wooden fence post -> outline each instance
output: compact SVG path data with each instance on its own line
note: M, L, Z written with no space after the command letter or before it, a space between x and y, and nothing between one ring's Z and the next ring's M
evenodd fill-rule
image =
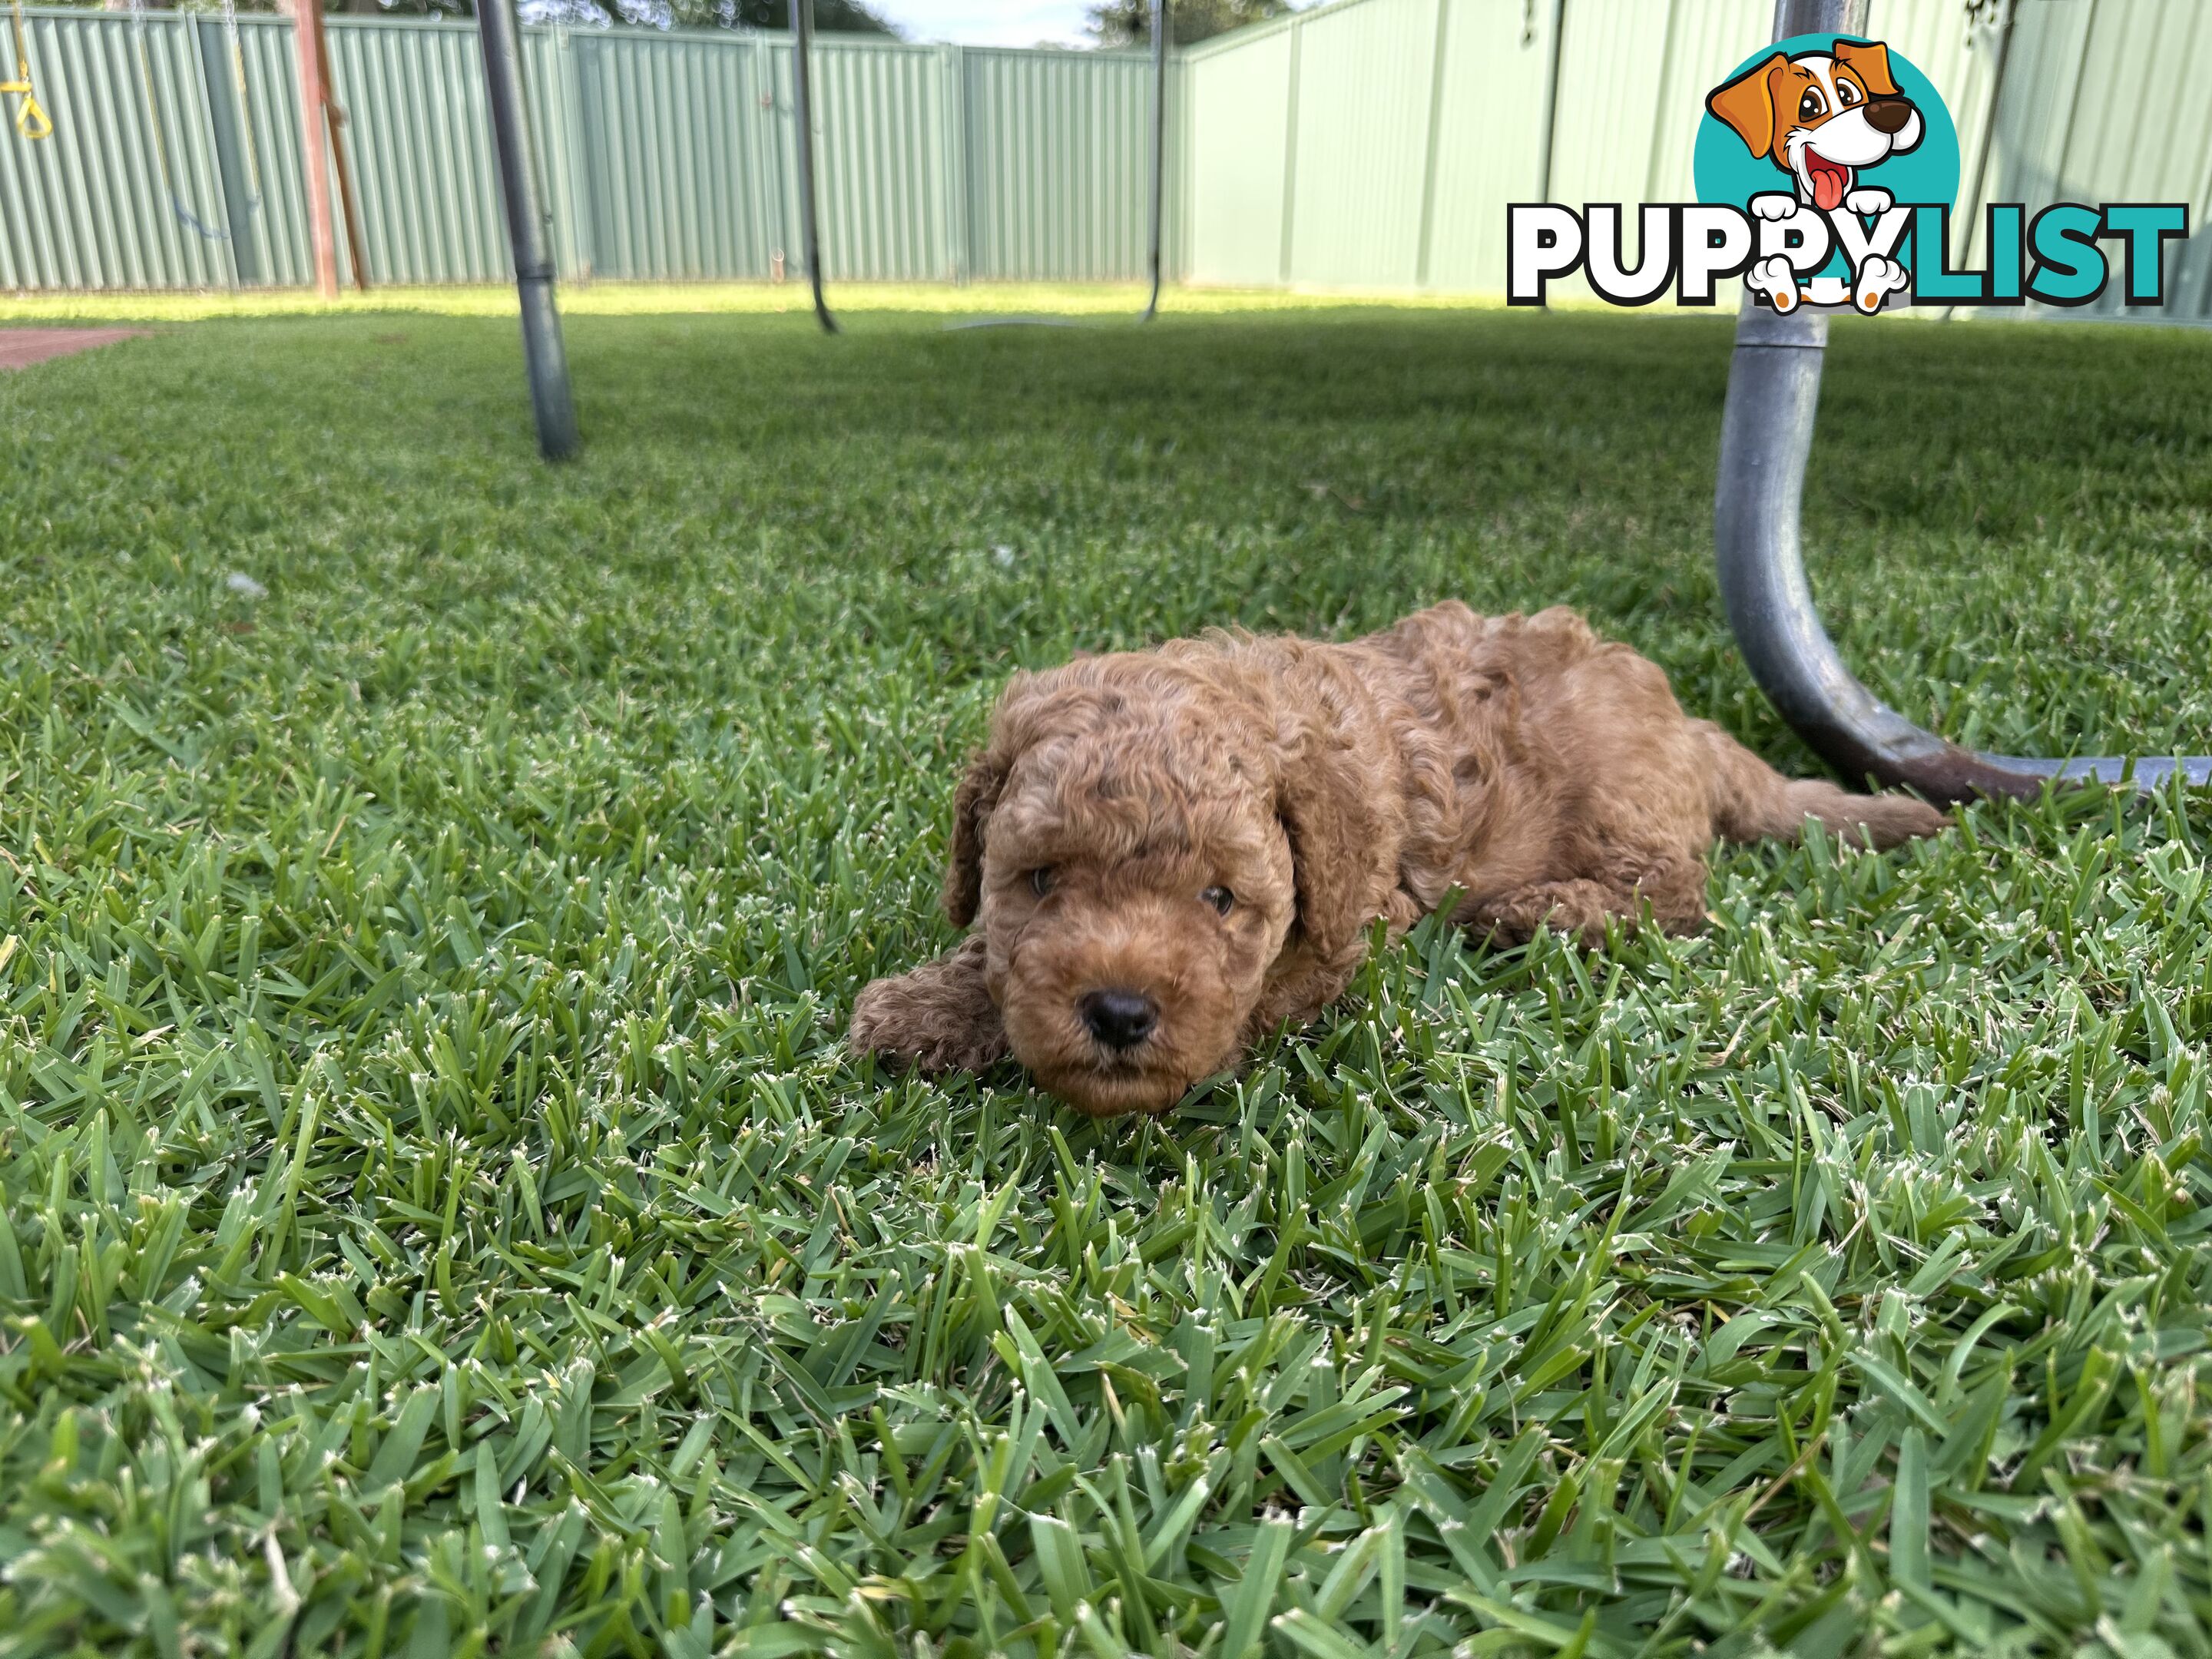
M315 286L325 299L335 299L338 291L331 199L325 140L325 92L319 37L319 0L292 0L301 132L302 169Z

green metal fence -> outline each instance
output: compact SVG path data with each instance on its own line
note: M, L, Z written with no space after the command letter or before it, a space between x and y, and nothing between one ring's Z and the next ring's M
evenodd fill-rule
M34 144L0 132L0 288L27 289L190 288L303 283L310 279L290 20L240 17L233 30L207 15L44 11L27 15L33 72L57 134ZM924 46L846 38L817 42L824 258L834 279L1134 279L1144 274L1147 64L1141 54L1032 52ZM533 124L564 278L761 279L799 264L791 125L791 46L781 35L553 29L523 32ZM329 19L333 79L345 112L371 276L380 283L495 281L509 273L474 27L450 21Z
M56 119L52 138L0 143L0 285L18 289L181 288L301 284L313 277L301 176L300 121L290 21L245 16L230 27L206 15L46 12L27 14L28 47L40 97ZM448 23L331 23L333 76L343 93L371 272L380 282L495 280L508 271L473 29ZM527 40L534 113L541 132L559 133L566 112L557 39L539 32ZM557 149L552 152L556 222L571 225L576 204Z
M1770 38L1772 0L1342 0L1340 3L1206 43L1184 58L1189 139L1182 161L1188 206L1183 276L1200 283L1502 293L1506 205L1519 201L1655 203L1694 199L1690 158L1704 93ZM1960 133L1963 177L1954 254L1978 258L1981 202L2189 200L2196 227L2212 216L2212 12L2205 0L2030 0L1971 9L1960 0L1875 0L1874 29L1928 73L1944 94ZM2212 230L2171 250L2169 319L2212 320ZM1553 286L1565 297L1581 288L1577 278ZM2119 309L2115 294L2087 314Z
M1493 293L1502 290L1509 202L1687 200L1692 145L1703 93L1767 38L1771 0L1342 0L1179 53L1171 64L1167 258L1170 274L1199 283ZM0 130L0 288L76 289L301 284L309 276L289 20L41 10L28 15L33 68L58 131L34 144ZM1148 67L1140 54L961 50L833 36L817 44L820 192L829 274L838 280L1137 279L1144 270ZM787 36L532 28L524 37L538 146L564 278L757 279L798 263ZM1960 130L1964 162L1957 252L1974 258L1984 200L2189 200L2197 226L2212 217L2212 4L2206 0L2030 0L1971 9L1961 0L1876 0L1875 25L1942 88ZM331 19L334 80L347 113L372 277L386 283L501 280L508 270L473 26L425 21ZM2172 317L2212 320L2212 229L2174 248Z
M2187 201L2194 235L2167 252L2170 302L2163 316L2212 322L2212 7L2196 0L2033 0L2023 6L2006 52L2002 86L1995 100L1989 166L1977 196L1961 191L1961 207L1978 258L1982 202ZM2116 285L2085 314L2112 314L2123 310Z

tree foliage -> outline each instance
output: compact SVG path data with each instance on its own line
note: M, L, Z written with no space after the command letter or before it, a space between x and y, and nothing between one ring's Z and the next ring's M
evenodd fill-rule
M524 23L616 27L741 28L785 31L792 27L791 0L519 0L518 10ZM475 0L322 0L325 12L356 15L470 17L476 13ZM865 0L813 0L815 26L821 31L897 36L900 31ZM289 12L290 0L234 0L240 12ZM146 0L149 5L185 10L214 9L213 0ZM95 6L102 0L82 0Z
M1171 0L1171 35L1175 44L1188 46L1243 26L1286 14L1292 8L1284 0ZM1148 45L1152 38L1152 21L1154 0L1096 0L1088 9L1088 29L1101 46L1110 47Z

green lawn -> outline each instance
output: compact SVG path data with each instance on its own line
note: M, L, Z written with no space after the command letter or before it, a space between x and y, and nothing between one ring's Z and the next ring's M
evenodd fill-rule
M1707 543L1724 321L1346 309L1172 317L1154 328L944 332L935 318L870 313L829 341L800 316L580 316L568 331L587 453L558 472L534 459L511 319L374 314L205 321L0 381L0 1654L1117 1654L1980 1652L2212 1655L2212 1158L2205 1146L2212 998L2204 797L1978 808L1956 835L1887 857L1759 848L1717 860L1705 938L1491 952L1429 928L1374 962L1346 1004L1157 1123L1086 1124L1004 1073L933 1085L856 1066L840 1040L854 988L949 942L931 903L955 765L1009 669L1229 622L1348 635L1447 593L1494 610L1570 601L1667 665L1687 704L1803 768L1723 638ZM1838 330L1808 510L1816 583L1845 651L1899 707L1984 747L2212 747L2212 337L2160 330L1884 323Z
M0 293L0 323L174 322L222 318L356 315L400 312L448 316L515 316L515 288L504 285L382 286L363 294L348 289L329 301L306 289L222 290ZM840 282L829 285L829 301L840 314L884 312L1131 319L1144 308L1148 289L1136 283L982 283L963 285ZM801 280L784 283L598 282L561 288L557 304L564 316L774 315L811 316L811 289ZM1405 294L1339 296L1327 302L1283 289L1174 289L1165 295L1165 305L1181 316L1307 309L1317 303L1421 310L1496 307L1501 301L1465 295ZM1598 301L1583 300L1584 309L1598 309Z

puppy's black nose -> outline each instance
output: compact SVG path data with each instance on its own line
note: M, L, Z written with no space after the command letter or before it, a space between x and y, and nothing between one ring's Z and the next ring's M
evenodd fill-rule
M1907 125L1913 112L1913 106L1903 98L1876 98L1869 100L1866 108L1866 119L1876 131L1887 134L1898 133Z
M1079 1000L1078 1011L1086 1028L1101 1042L1116 1050L1130 1048L1143 1042L1153 1030L1158 1020L1158 1006L1150 996L1124 989L1106 989L1091 992Z

